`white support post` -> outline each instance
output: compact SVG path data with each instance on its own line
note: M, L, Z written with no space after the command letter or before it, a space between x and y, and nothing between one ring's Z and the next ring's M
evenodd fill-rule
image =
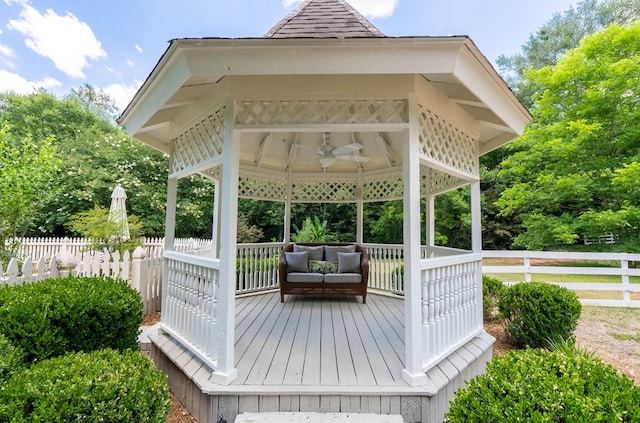
M220 210L220 270L218 310L218 319L216 323L216 338L214 344L217 349L217 365L211 379L216 383L229 384L237 377L237 371L234 367L235 298L237 242L236 240L237 232L238 187L239 171L239 157L240 147L239 140L235 140L234 123L234 100L230 98L226 105L224 123L224 137L222 171L220 187L221 201L225 204Z
M164 251L172 251L174 248L175 231L177 200L177 178L169 178L167 185L167 203L165 225L165 232Z
M472 182L470 187L471 195L471 217L472 249L473 253L482 254L482 236L481 213L481 192L480 181L478 180ZM475 276L476 282L476 298L478 298L479 305L476 309L475 318L475 322L481 329L483 325L482 304L482 266L479 265Z
M358 171L358 182L357 201L356 205L357 209L356 218L357 219L356 226L356 242L359 244L363 244L363 231L364 207L363 196L362 175L362 171L360 168Z
M284 225L283 236L283 242L286 244L290 242L291 238L291 204L292 192L291 171L289 167L288 171L287 182L287 196L285 204L284 220L283 225Z
M214 190L213 219L212 217L212 258L219 258L220 248L220 207L221 203L220 198L220 181L216 179L215 181Z
M405 296L404 300L405 318L405 367L402 374L404 380L411 386L419 386L427 383L427 378L423 368L423 360L424 351L422 335L421 278L420 192L420 172L419 133L417 109L417 103L415 95L409 95L410 123L403 146L403 178L404 182L403 205L404 223L403 228L405 261L404 266Z
M426 200L425 209L425 222L426 226L425 235L425 242L427 249L427 253L430 254L435 243L435 197L431 193L431 182L432 170L430 169L426 172L425 185Z

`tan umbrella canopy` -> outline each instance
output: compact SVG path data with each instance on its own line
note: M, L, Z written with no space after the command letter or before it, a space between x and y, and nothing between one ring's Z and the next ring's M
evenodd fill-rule
M114 189L111 196L111 203L109 216L109 220L117 224L117 233L115 237L124 241L130 239L126 207L126 200L127 196L125 191L119 183Z

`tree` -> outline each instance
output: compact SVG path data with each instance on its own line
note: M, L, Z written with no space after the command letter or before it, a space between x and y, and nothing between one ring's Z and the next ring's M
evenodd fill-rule
M547 248L575 243L585 236L592 236L596 230L610 230L621 237L622 227L626 228L624 237L638 238L638 196L629 192L632 185L639 178L637 160L640 147L640 94L638 82L640 78L640 21L626 27L613 24L605 30L585 38L577 48L566 53L555 66L528 72L527 77L542 88L533 109L536 122L528 127L522 137L507 147L510 154L502 163L499 176L508 187L496 202L502 217L513 219L523 224L525 230L514 240L517 246L532 248ZM611 219L613 211L617 219Z
M23 138L15 137L6 123L0 129L0 260L6 263L8 258L13 255L13 240L24 235L35 221L35 217L42 206L49 198L56 195L54 180L59 167L59 162L52 147L53 137L36 140L29 136Z
M89 240L88 248L95 251L101 251L105 249L111 252L117 251L122 254L125 251L132 251L143 243L141 235L142 224L135 215L128 215L128 227L129 237L127 238L122 236L124 229L123 223L113 219L109 209L95 206L93 209L74 215L68 224L71 230L81 235Z

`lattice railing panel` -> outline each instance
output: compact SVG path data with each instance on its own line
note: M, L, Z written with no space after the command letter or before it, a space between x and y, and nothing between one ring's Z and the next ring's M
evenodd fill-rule
M224 107L215 111L186 130L173 139L174 145L173 158L170 173L179 172L192 167L221 155L223 151L224 123Z
M363 200L389 200L402 198L403 194L403 187L402 172L395 172L395 173L373 176L363 178L363 183L362 187L363 193Z
M352 202L357 200L358 184L356 180L352 179L330 179L314 178L310 179L299 180L292 183L292 201L296 202Z
M287 197L287 179L276 175L265 174L261 174L245 171L241 171L238 184L238 196L244 198L267 200L285 200Z
M419 118L421 154L460 171L468 174L478 176L478 172L475 165L475 156L474 141L472 137L452 125L421 105L419 107Z
M287 100L285 101L237 101L236 123L247 125L278 124L284 125L289 124L361 124L404 123L408 122L407 100Z
M460 185L462 181L461 179L451 175L441 172L433 170L430 170L431 174L431 192L442 192L447 191Z

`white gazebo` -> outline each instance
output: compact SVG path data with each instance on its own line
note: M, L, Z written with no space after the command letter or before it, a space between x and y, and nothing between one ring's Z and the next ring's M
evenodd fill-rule
M346 411L402 414L406 421L440 421L454 392L468 378L482 372L491 355L492 338L483 331L481 281L481 223L479 157L519 136L532 118L474 44L467 36L425 37L386 37L343 0L307 0L261 38L225 39L220 38L174 39L119 120L133 137L170 155L166 227L165 273L161 332L152 338L154 359L170 376L172 387L201 422L232 421L239 412L250 411ZM297 202L341 202L357 204L357 242L363 243L363 205L367 202L403 199L404 209L403 245L395 246L404 267L403 285L390 288L370 276L372 295L366 305L345 299L290 299L281 305L273 291L278 281L264 283L244 297L238 281L237 206L240 197L285 203L285 241L289 239L290 204ZM196 173L215 180L213 251L209 258L173 252L178 180ZM434 246L434 197L469 185L471 190L472 232L469 252ZM372 253L372 269L381 269L391 253L373 253L383 247L365 244ZM426 216L426 239L421 239L420 216Z

